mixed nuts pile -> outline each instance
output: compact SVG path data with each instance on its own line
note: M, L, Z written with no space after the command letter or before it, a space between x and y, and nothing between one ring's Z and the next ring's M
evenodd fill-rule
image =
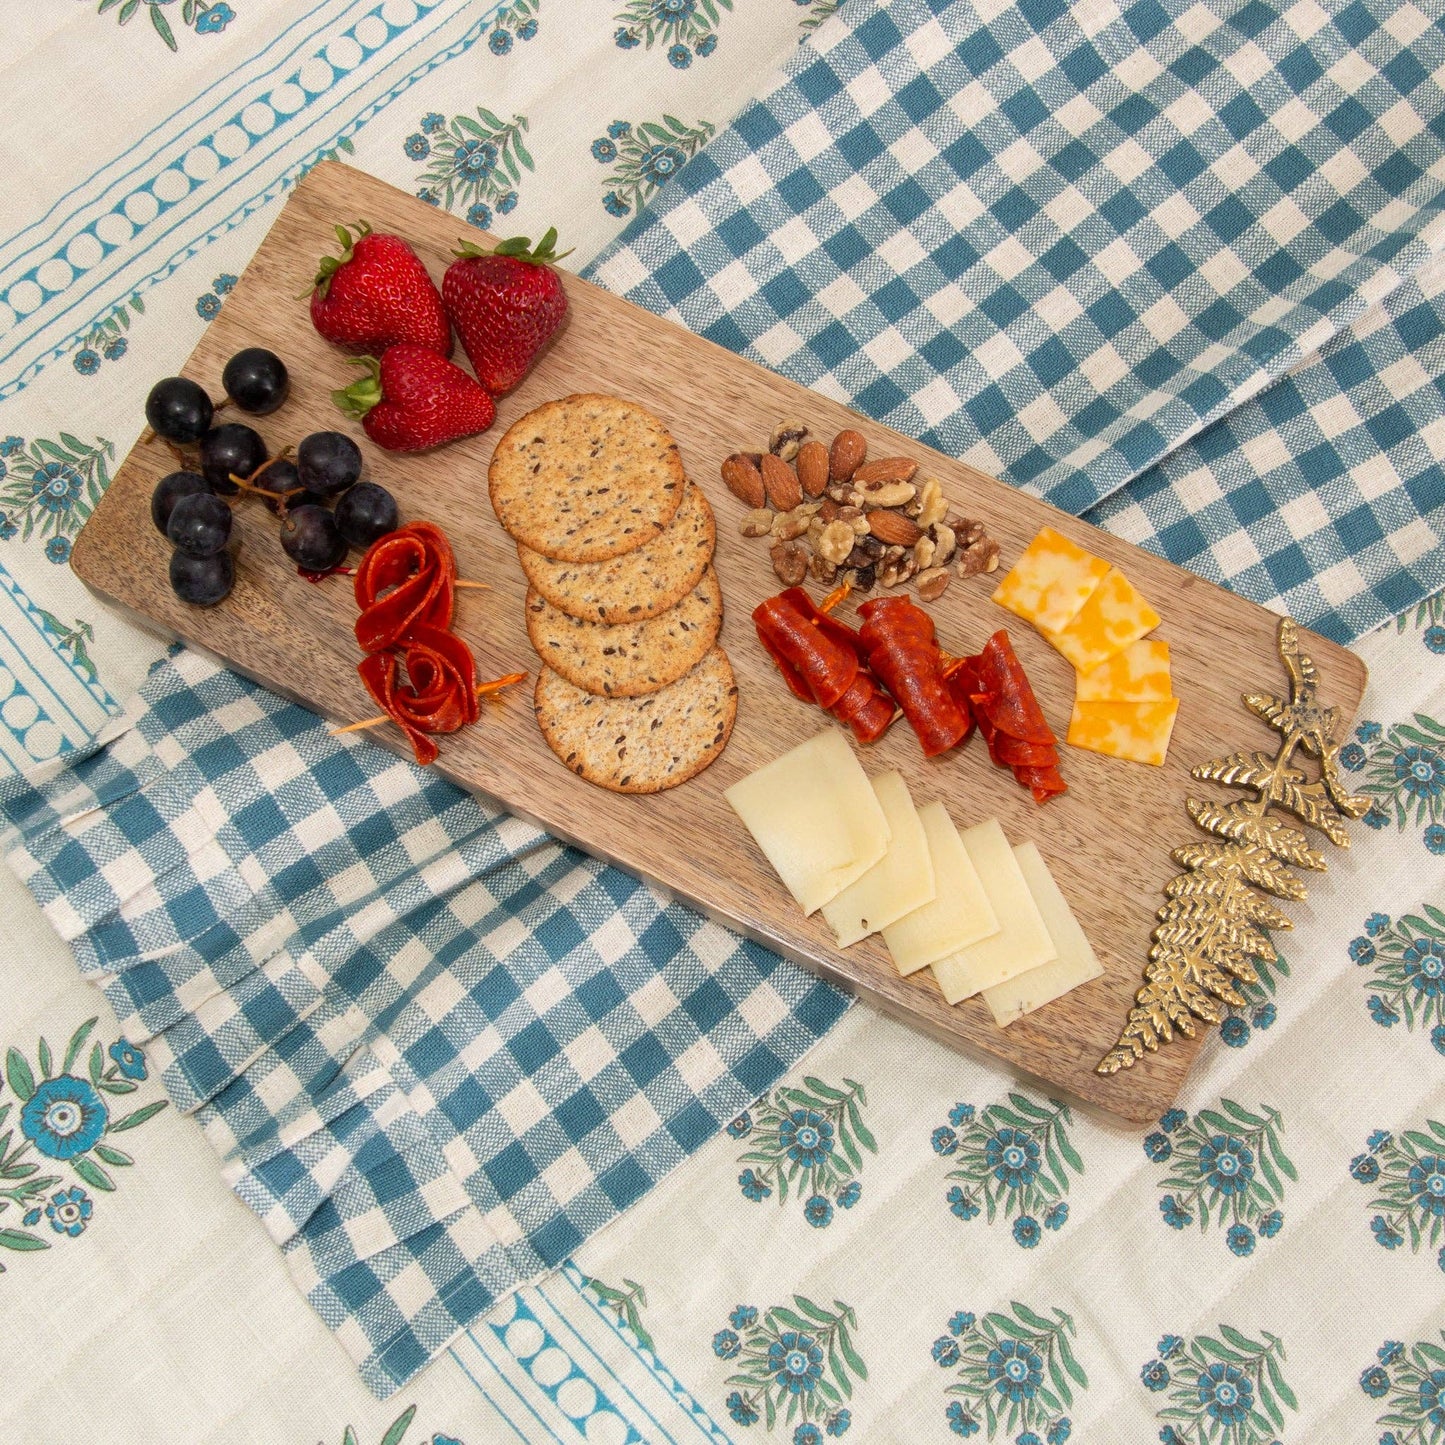
M829 446L812 437L803 423L788 419L774 427L765 453L734 452L720 466L728 489L751 509L739 527L744 537L772 538L771 557L776 575L785 586L799 585L807 576L829 588L845 580L858 592L897 587L912 580L922 601L933 601L948 588L954 569L960 577L993 572L999 567L999 545L988 537L983 524L950 512L938 479L920 475L917 461L899 456L868 460L866 439L855 430L840 431Z

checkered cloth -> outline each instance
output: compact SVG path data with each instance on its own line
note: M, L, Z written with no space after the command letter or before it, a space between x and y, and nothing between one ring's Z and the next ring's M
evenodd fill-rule
M380 1396L392 1392L508 1291L558 1264L763 1092L843 1014L844 995L644 886L368 742L331 736L318 718L185 651L161 664L118 726L42 775L0 783L0 812L11 824L9 861L115 1009L126 1038L144 1047L176 1106L194 1113L224 1161L228 1180L284 1249L295 1277Z
M895 427L1347 641L1445 583L1445 480L1440 473L1445 285L1437 258L1445 199L1445 34L1439 8L1381 0L1237 0L1205 7L1186 0L985 3L981 0L851 0L800 49L773 86L710 143L591 267L601 284Z

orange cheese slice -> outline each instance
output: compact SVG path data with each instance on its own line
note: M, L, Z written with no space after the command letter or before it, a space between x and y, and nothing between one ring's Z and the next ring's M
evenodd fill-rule
M1075 702L1066 739L1071 746L1126 760L1162 766L1165 760L1179 704L1177 697L1165 700L1136 702Z
M1049 527L1042 528L992 594L992 600L1029 621L1046 633L1062 630L1077 615L1108 572L1110 566Z
M1069 624L1060 631L1045 631L1046 639L1081 672L1089 671L1111 658L1157 626L1161 618L1118 569L1111 569Z
M1144 638L1136 641L1095 667L1076 676L1076 701L1144 701L1167 700L1172 696L1169 644L1161 639Z

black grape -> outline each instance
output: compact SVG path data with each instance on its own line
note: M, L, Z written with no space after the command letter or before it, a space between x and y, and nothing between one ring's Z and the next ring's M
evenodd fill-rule
M347 545L331 513L320 506L308 505L289 510L281 525L281 544L286 553L299 567L307 571L323 572L340 564L347 552Z
M196 442L207 430L212 420L213 406L206 392L194 382L180 377L170 377L157 382L150 391L145 404L145 413L148 424L160 436L181 444Z
M267 451L265 441L254 429L240 423L226 423L207 431L200 442L202 472L218 494L231 495L239 490L230 479L231 472L244 479L248 478L266 461Z
M347 542L360 549L365 549L382 536L396 529L400 520L396 501L386 489L375 483L363 482L352 487L336 503L335 520L340 533Z
M362 454L353 440L342 432L328 431L310 434L300 442L297 453L297 467L304 486L323 496L332 496L349 488L358 480L362 467Z
M158 482L152 494L151 505L151 514L154 525L162 534L166 533L168 520L177 501L188 495L212 493L211 484L198 473L187 471L177 471L167 475Z
M229 541L232 528L232 512L223 499L209 492L192 494L179 499L172 509L167 526L167 536L178 551L194 558L209 557L223 550Z
M241 410L256 415L264 415L274 411L285 401L289 388L288 370L276 354L264 348L251 347L237 353L226 363L221 380L226 393Z
M177 550L172 554L169 571L170 583L174 592L182 601L199 606L210 606L222 601L233 589L235 578L234 561L228 551L197 559Z
M303 489L296 466L288 460L280 459L273 462L254 478L253 485L271 493L283 493L295 491L296 495L285 498L285 505L289 509L305 505L322 505L325 499L318 494ZM281 497L265 497L265 504L275 515L281 512Z

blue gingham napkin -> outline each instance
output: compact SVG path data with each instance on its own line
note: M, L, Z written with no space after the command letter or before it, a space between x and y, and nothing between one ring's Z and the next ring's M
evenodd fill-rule
M1099 0L984 3L980 0L850 0L798 50L774 84L710 142L591 267L605 286L912 435L1346 641L1444 584L1445 274L1439 259L1445 201L1445 33L1439 8L1385 0Z
M330 735L321 719L184 650L161 663L118 725L41 776L0 782L0 812L10 825L8 859L114 1008L127 1040L143 1046L176 1106L193 1113L224 1161L226 1177L285 1252L295 1278L380 1396L392 1392L508 1291L558 1264L763 1092L841 1016L848 1000L836 990L640 884L367 741Z

